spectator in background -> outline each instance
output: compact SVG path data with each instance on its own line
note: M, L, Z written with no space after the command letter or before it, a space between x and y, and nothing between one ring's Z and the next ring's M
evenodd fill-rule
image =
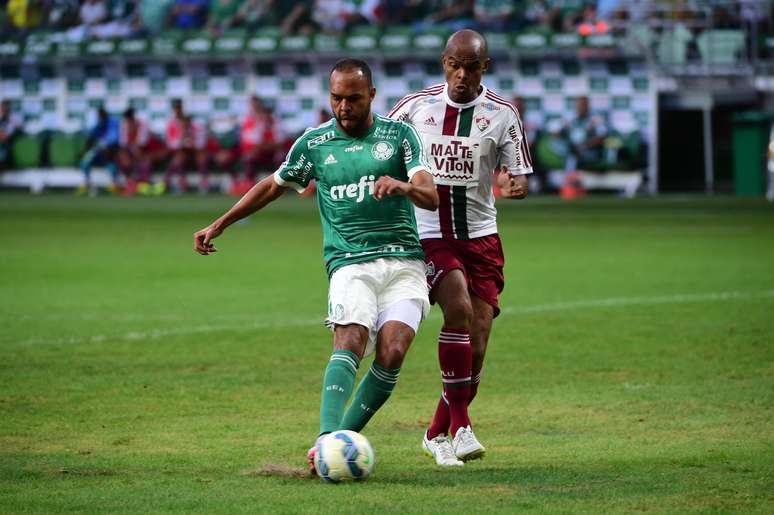
M87 0L80 6L79 14L80 24L86 27L93 27L107 21L108 17L108 8L105 0Z
M44 3L44 9L47 14L46 18L48 28L56 30L68 29L78 24L79 16L79 4L78 0L46 0Z
M356 7L353 2L345 0L316 0L313 12L312 18L322 31L328 33L341 33L346 29L351 19L356 18Z
M97 120L88 137L85 150L80 162L80 167L84 177L84 181L75 193L81 195L86 194L95 195L97 191L91 179L91 169L96 164L101 164L106 166L110 175L111 181L107 189L111 193L119 192L118 183L118 173L117 156L119 145L120 124L116 118L110 116L104 107L99 107L97 113Z
M214 36L220 35L224 31L236 25L238 21L238 15L241 2L238 0L213 0L210 8L210 12L207 27L210 33Z
M160 33L166 26L172 4L174 0L139 0L139 29L144 33L151 36Z
M27 34L31 30L40 26L42 19L42 4L41 0L8 0L6 8L6 22L8 32L22 36Z
M179 29L195 29L203 27L207 20L207 15L209 7L209 0L174 0L170 12L172 19L172 27Z
M253 186L259 171L274 171L283 160L283 146L284 138L273 114L261 101L259 97L253 94L250 98L250 105L248 113L243 120L240 127L240 153L245 177L241 186L249 185L248 189Z
M168 121L166 135L166 145L170 152L171 158L170 164L164 176L163 181L157 188L157 193L162 193L171 187L178 193L186 192L188 186L185 176L186 167L195 166L200 174L199 193L205 193L209 190L207 167L208 163L207 146L207 133L206 128L194 122L190 116L184 113L181 99L172 100L173 117ZM175 176L178 176L178 183L173 186L172 181Z
M224 116L212 120L208 128L207 152L211 159L212 163L218 169L227 172L232 178L231 191L228 192L233 194L236 183L236 167L239 162L239 135L238 128L234 122L233 118L229 116Z
M236 14L234 24L240 26L244 26L250 30L254 30L260 27L271 25L275 14L271 11L273 0L244 0L241 4Z
M500 32L517 30L521 25L516 16L516 3L512 0L475 0L473 10L475 22L479 30Z
M126 178L126 186L123 194L130 195L137 193L146 194L150 192L151 173L153 164L164 159L166 152L163 142L150 131L146 123L135 116L135 110L130 107L124 113L120 128L118 160L119 168Z
M312 10L314 6L314 0L293 1L289 0L272 0L271 7L276 14L280 21L279 25L283 34L309 34L315 31L318 27L312 18Z
M406 25L411 24L426 17L430 12L429 6L425 0L385 0L381 1L383 13L383 23L387 25Z
M22 122L20 117L12 112L10 100L5 99L0 102L0 170L11 166L11 150L14 139L20 134L22 127Z
M431 13L422 21L415 25L415 30L422 31L430 28L439 27L457 31L474 25L474 0L434 0L430 3L431 7Z
M608 130L603 117L599 115L592 115L589 108L589 98L585 96L576 98L576 111L574 116L568 123L567 130L572 148L575 167L570 168L592 168L603 159L604 143Z

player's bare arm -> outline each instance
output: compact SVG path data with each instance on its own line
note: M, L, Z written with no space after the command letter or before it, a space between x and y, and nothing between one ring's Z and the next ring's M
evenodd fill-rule
M256 212L281 196L287 188L275 182L274 177L270 175L259 182L255 185L230 209L207 227L202 229L194 234L194 250L203 256L217 251L211 241L220 235L230 225Z
M511 175L505 170L504 172L498 175L497 180L501 191L501 195L503 198L514 199L524 199L528 194L528 180L526 175Z
M439 203L439 198L432 177L429 172L423 170L414 174L409 182L403 182L388 176L383 176L378 179L375 184L373 196L379 201L386 196L401 195L408 197L410 201L418 207L428 210L433 211L437 210Z

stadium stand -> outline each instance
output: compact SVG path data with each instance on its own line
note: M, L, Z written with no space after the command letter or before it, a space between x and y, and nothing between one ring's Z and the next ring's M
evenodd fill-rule
M673 91L681 76L718 77L755 77L755 88L763 94L771 94L773 71L772 4L764 0L661 1L613 0L515 0L511 2L472 1L468 2L369 0L346 2L295 2L179 0L170 1L89 0L82 2L0 2L5 17L0 34L0 99L9 99L13 111L23 117L24 136L16 139L11 155L15 169L40 169L43 176L74 166L93 110L103 104L115 117L131 106L157 135L163 135L172 98L185 98L187 111L217 139L238 126L254 93L273 111L287 139L317 122L319 111L327 107L326 80L331 63L344 54L365 57L373 65L378 93L374 108L383 114L404 94L443 80L438 56L451 30L465 26L485 31L495 63L484 82L507 98L520 97L525 105L525 122L543 129L550 120L560 120L567 129L577 97L589 97L591 110L607 127L603 154L587 172L587 187L611 186L630 195L634 184L656 193L655 151L660 94ZM19 184L8 172L0 176L0 186ZM224 190L233 171L222 169ZM548 138L548 131L540 130L536 138Z

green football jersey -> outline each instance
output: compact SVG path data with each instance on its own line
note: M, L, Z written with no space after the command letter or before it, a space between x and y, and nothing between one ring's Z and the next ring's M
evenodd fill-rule
M301 193L312 179L316 179L318 204L323 230L323 251L326 268L329 276L341 266L373 260L386 256L425 258L419 242L413 206L407 197L401 195L388 197L378 201L373 196L374 186L379 177L386 175L407 182L417 171L427 169L420 138L413 126L373 114L374 123L366 134L359 138L351 137L339 129L334 119L314 129L309 129L295 141L284 162L274 174L277 184L293 187Z

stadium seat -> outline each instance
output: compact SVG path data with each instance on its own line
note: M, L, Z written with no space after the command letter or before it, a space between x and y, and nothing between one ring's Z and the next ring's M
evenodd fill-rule
M745 46L745 38L744 33L740 30L707 30L701 33L697 38L697 43L703 62L710 64L733 64L737 62Z
M72 134L67 134L59 132L53 135L49 144L49 160L51 165L55 167L72 167L77 165L82 150L85 144L85 139L80 133Z
M40 136L26 135L22 135L14 141L12 149L12 157L15 168L35 168L41 165L42 144Z
M692 41L693 36L689 30L682 24L676 24L674 28L670 30L665 30L661 35L657 52L659 61L663 64L680 65L686 62L688 44Z

